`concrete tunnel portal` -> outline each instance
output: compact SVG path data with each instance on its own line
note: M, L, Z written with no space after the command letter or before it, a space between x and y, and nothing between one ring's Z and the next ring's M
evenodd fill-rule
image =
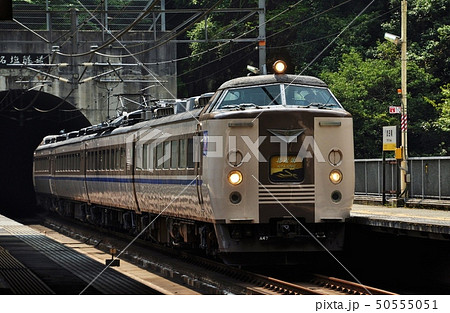
M17 90L0 91L0 141L2 146L0 156L0 214L15 217L25 217L33 214L37 211L32 176L33 152L45 136L51 134L58 134L62 129L67 132L91 125L87 118L73 105L61 98L38 90Z

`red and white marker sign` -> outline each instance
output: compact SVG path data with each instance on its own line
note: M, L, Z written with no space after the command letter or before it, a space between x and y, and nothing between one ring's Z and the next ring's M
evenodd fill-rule
M392 114L401 114L401 106L390 106L389 109L389 113Z

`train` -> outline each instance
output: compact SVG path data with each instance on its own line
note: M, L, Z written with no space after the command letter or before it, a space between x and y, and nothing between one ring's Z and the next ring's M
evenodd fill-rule
M197 250L222 259L225 263L238 265L254 263L297 264L304 256L327 251L342 251L344 246L345 220L349 217L354 195L354 161L352 116L343 107L332 93L326 83L316 77L285 74L285 62L279 61L271 74L240 77L225 82L215 92L165 105L154 106L122 115L111 121L67 133L46 136L34 152L33 179L38 204L52 211L101 227L125 231L163 245Z

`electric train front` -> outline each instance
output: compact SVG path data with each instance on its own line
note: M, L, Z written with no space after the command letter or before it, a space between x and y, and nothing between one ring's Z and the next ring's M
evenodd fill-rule
M204 143L203 181L208 188L215 219L216 233L221 257L230 263L253 262L258 259L265 262L271 257L312 251L341 250L343 243L343 223L348 216L353 199L354 178L353 165L353 140L351 115L345 111L322 81L314 77L287 75L263 75L232 80L220 86L220 92L202 117L202 125L204 132Z

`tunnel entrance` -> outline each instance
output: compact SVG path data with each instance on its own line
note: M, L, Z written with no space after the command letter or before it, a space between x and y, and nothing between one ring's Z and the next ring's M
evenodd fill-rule
M62 130L69 131L75 130L91 125L86 117L70 103L56 96L37 90L9 90L0 92L0 142L2 147L0 151L0 173L1 177L0 190L0 213L12 217L24 217L36 211L35 198L32 177L32 171L33 153L35 149L46 135L58 133Z

